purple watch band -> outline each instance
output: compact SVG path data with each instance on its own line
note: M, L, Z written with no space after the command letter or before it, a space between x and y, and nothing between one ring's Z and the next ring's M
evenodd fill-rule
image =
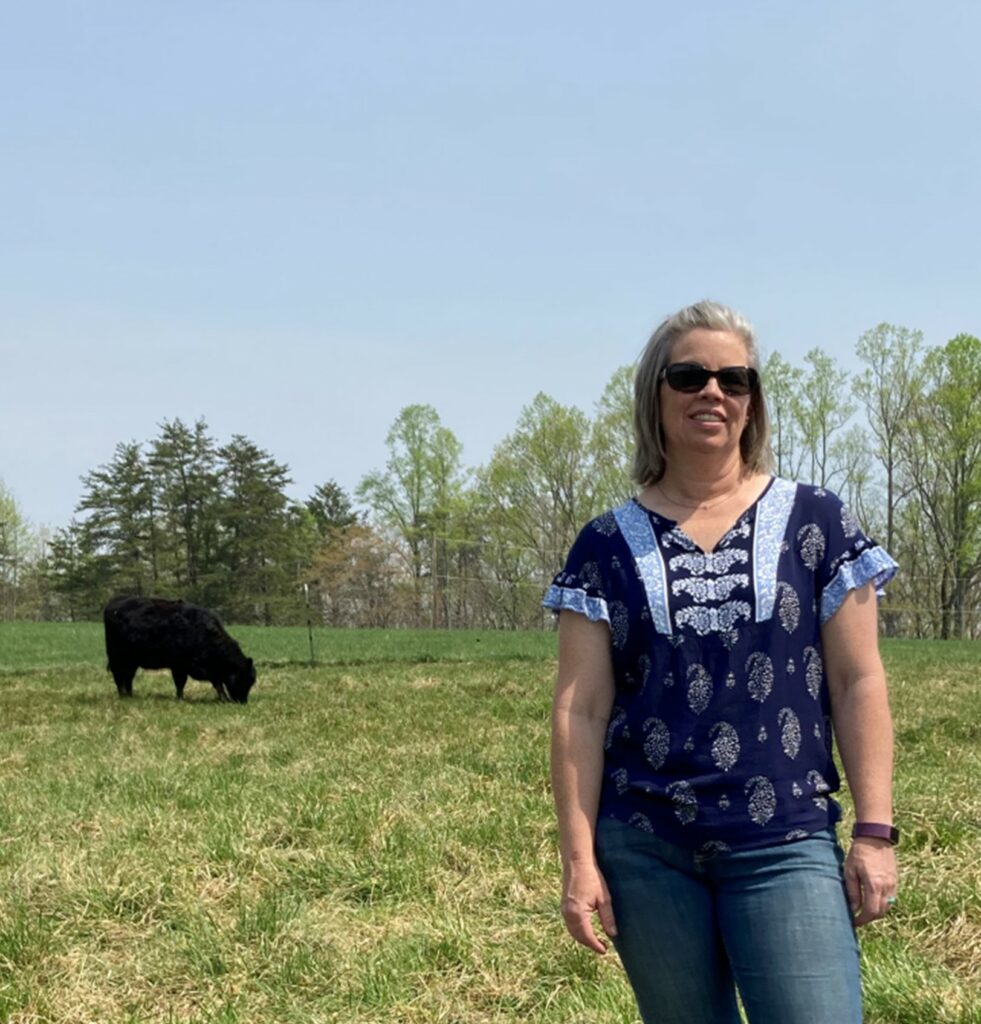
M899 843L899 830L894 826L880 823L868 822L856 822L852 829L852 838L867 837L887 840L892 846Z

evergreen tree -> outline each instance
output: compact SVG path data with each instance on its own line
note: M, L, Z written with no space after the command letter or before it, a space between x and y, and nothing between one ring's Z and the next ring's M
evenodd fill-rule
M103 601L110 596L109 589L139 595L153 592L158 582L154 485L139 442L126 442L117 444L112 460L82 477L85 490L76 511L87 514L80 524L79 549L100 563L98 571L88 578L93 585L98 581L105 589L97 596Z
M218 544L217 508L219 497L216 442L208 435L206 423L202 417L191 430L179 419L162 422L160 435L151 443L149 461L154 474L161 537L164 541L166 568L174 590L189 600L207 604L215 595L215 575L220 572L214 562Z
M219 449L221 496L217 511L221 524L222 540L220 553L225 585L222 589L222 603L228 616L241 621L260 621L268 625L283 619L286 604L298 608L298 565L308 554L300 549L298 539L303 531L303 514L292 509L284 490L290 480L288 468L242 435L234 435L230 443Z
M92 547L87 531L82 523L73 518L67 527L57 529L49 540L45 568L47 585L53 595L52 613L54 618L81 621L97 619L107 597L114 591L110 567L106 559L100 559Z
M357 524L360 520L360 516L353 506L351 499L342 487L334 479L328 479L325 483L318 485L311 496L305 503L313 519L320 536L326 538L334 531Z

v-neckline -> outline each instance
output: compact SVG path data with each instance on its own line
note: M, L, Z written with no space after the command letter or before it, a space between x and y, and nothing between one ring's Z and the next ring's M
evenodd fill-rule
M716 553L746 516L753 512L774 484L777 476L771 475L765 486L753 501L744 509L740 513L709 550L705 549L696 541L690 535L676 519L672 519L646 506L635 495L632 499L637 505L647 513L671 525L671 529L676 531L693 546L696 551L703 555L711 555Z

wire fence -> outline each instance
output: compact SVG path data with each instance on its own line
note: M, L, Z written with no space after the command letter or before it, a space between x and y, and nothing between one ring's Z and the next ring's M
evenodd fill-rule
M362 543L352 543L339 560L322 564L295 562L272 590L258 579L236 579L233 591L228 589L229 571L198 572L196 594L173 579L166 584L146 583L130 592L185 598L211 607L230 623L280 625L519 629L554 629L553 616L539 604L554 576L565 562L571 541L528 537L528 541L419 530L416 551L406 540L366 530ZM942 583L938 576L899 574L880 605L881 631L888 636L981 638L981 579L948 576ZM19 617L56 618L95 618L101 605L97 596L79 611L65 594L50 594L30 605L18 600L18 592L0 580L0 619ZM950 590L959 592L957 604L940 600Z
M548 629L554 628L553 614L539 605L553 579L551 573L543 573L536 579L453 573L440 576L429 575L418 578L413 593L418 605L417 625L445 628L470 628L474 627ZM908 592L895 601L888 592L879 605L880 630L885 636L921 638L947 636L981 640L981 605L951 607L934 600L912 601ZM493 609L509 597L516 603L509 618L493 613ZM917 583L928 582L933 586L938 582L932 577L910 577L907 581L915 592ZM330 624L328 614L324 624Z

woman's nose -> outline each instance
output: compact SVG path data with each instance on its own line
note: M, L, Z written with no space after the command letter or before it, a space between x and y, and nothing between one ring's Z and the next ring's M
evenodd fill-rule
M725 394L722 390L717 378L713 376L709 378L699 393L703 395L708 395L714 398L724 398Z

